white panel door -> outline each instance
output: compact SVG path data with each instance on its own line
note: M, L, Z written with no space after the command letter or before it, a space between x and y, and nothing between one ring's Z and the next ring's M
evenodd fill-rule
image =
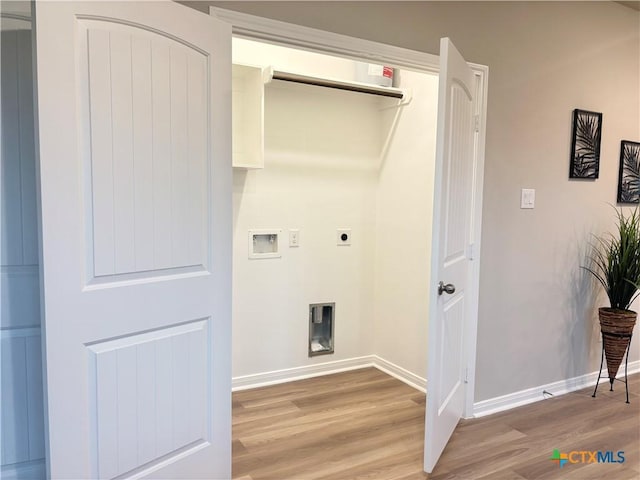
M470 273L469 247L471 243L472 185L474 162L474 102L475 82L473 72L448 38L442 38L440 49L440 60L436 165L434 209L434 232L432 244L432 279L428 339L428 388L426 412L425 447L424 467L426 472L431 473L459 420L464 409L466 359L464 347L465 324L469 306L467 290Z
M0 5L0 108L0 323L0 479L44 478L44 428L41 356L39 274L37 239L37 211L33 111L32 42L30 3L4 2Z
M36 9L39 160L42 219L43 297L48 429L48 467L51 478L230 478L230 436L231 90L230 27L194 10L168 2L37 2Z

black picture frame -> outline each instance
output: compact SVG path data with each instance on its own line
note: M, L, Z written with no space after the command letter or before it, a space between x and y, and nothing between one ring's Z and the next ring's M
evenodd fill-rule
M622 140L620 150L620 159L617 202L620 204L636 204L640 203L640 142L635 142L626 140Z
M569 178L574 179L597 179L599 175L600 151L602 131L602 113L578 109L574 109L573 114L572 142Z

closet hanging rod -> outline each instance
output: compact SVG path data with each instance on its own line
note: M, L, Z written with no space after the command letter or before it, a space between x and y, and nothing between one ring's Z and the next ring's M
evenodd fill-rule
M354 82L349 82L337 80L306 76L292 73L277 71L273 71L272 79L312 85L344 90L389 97L401 99L404 97L404 92L400 90L387 87L381 87Z

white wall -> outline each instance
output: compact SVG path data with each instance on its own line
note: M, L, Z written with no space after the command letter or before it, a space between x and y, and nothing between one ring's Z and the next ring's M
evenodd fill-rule
M250 171L234 169L233 377L236 377L368 355L373 349L373 307L372 303L375 237L376 176L381 148L379 101L374 97L322 88L274 81L265 88L265 169ZM335 302L335 355L308 358L308 305L321 302ZM248 259L248 229L281 228L281 259ZM336 228L352 228L352 246L336 246ZM288 248L288 229L300 230L300 247ZM265 60L263 52L257 52L260 59Z
M608 305L579 268L584 260L584 249L591 233L600 233L611 228L614 215L608 204L616 202L620 139L640 140L640 12L610 1L580 2L388 2L213 2L220 7L417 50L437 54L440 37L449 36L468 60L490 66L484 191L476 385L476 402L594 371L598 368L600 348L595 308ZM570 151L571 113L575 107L604 113L600 176L597 181L568 181L568 167ZM519 210L520 188L536 188L536 209ZM640 359L639 336L636 331L629 359ZM194 3L194 8L208 9L206 3Z
M36 478L44 476L44 434L41 351L40 340L39 275L37 243L36 187L33 119L31 47L31 25L29 19L29 4L9 4L3 5L3 13L17 13L25 16L26 20L2 18L0 35L2 128L0 134L1 139L0 212L0 419L0 477L5 478Z
M264 43L233 37L233 62L248 65L264 67L271 66L275 69L303 75L337 79L348 81L355 80L355 70L353 61L336 57L324 55L302 50L298 50L271 44Z
M405 71L398 75L400 86L413 92L412 102L399 110L395 131L390 137L389 147L380 169L378 180L374 303L376 320L375 353L384 359L426 380L427 356L427 339L433 195L438 80L437 76ZM395 116L396 109L386 110L387 117Z

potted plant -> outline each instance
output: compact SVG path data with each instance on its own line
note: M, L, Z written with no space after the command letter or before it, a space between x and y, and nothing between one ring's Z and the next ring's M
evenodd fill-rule
M637 296L640 283L640 216L637 208L625 217L621 210L617 210L617 231L604 237L598 237L590 258L591 265L584 268L592 274L604 288L609 299L610 307L599 308L599 317L611 389L622 360L630 342L637 315L635 311L630 310L630 306Z

